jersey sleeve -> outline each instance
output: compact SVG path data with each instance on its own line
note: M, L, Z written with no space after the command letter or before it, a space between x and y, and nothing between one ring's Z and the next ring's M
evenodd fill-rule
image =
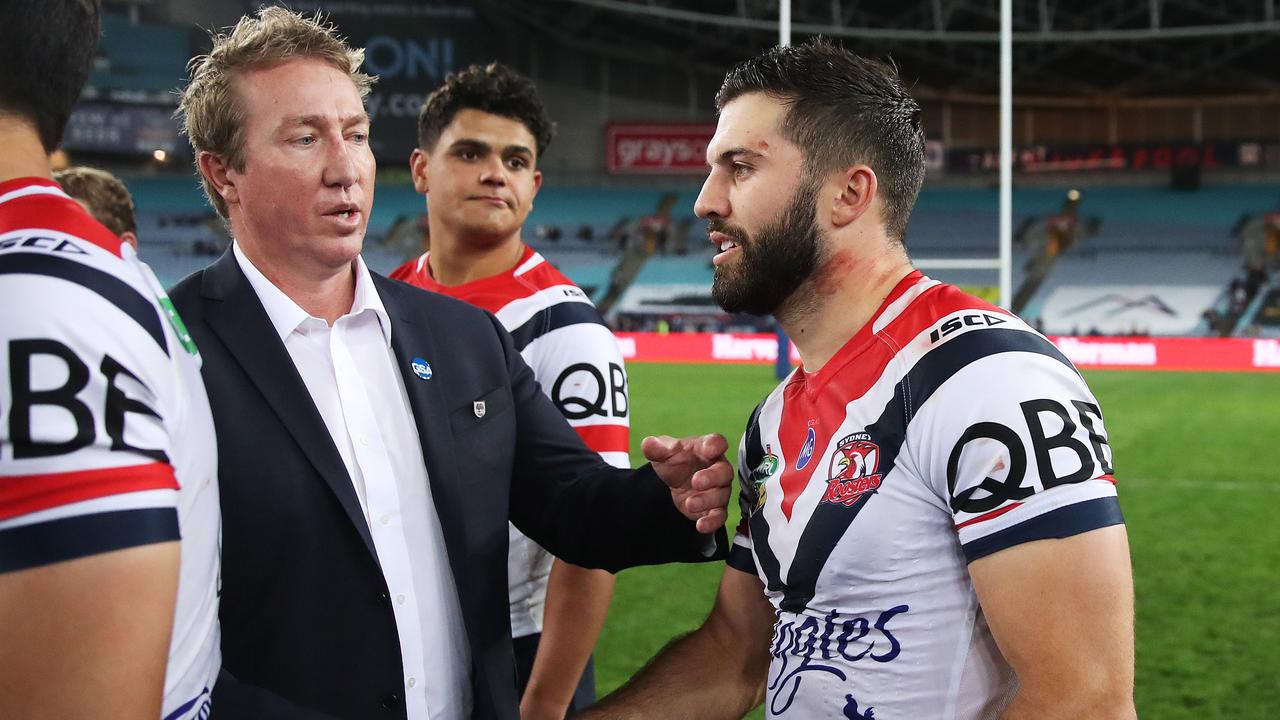
M24 272L0 274L0 452L0 572L9 572L131 547L179 539L176 480L164 415L173 410L161 401L173 395L175 382L161 316L154 302L123 280L92 266L50 256L23 259Z
M943 380L913 420L906 440L932 490L949 509L965 555L969 562L1018 544L1041 539L1062 538L1123 522L1113 475L1112 456L1100 407L1078 371L1047 340L1027 330L1010 336L1008 331L995 337L1014 337L1016 347L968 342L948 353L972 355L937 364L959 369Z
M622 468L631 468L629 449L629 395L626 368L615 338L595 308L575 286L563 286L562 292L576 291L577 295L566 295L564 301L549 305L511 333L545 393L586 444L610 464ZM557 287L541 293L554 294Z
M753 410L740 443L737 458L738 503L740 515L726 561L729 566L749 574L758 575L750 529L750 517L763 503L763 482L774 470L765 463L771 462L760 444L758 419L762 404Z

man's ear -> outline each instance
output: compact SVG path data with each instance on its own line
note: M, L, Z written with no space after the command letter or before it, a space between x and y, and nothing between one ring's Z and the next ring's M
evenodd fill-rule
M429 191L426 173L426 167L430 158L421 148L415 148L412 152L409 161L413 184L416 192L426 195Z
M878 180L873 170L865 165L855 165L837 176L839 182L838 191L831 213L831 222L836 227L842 227L855 221L867 212L878 195Z
M198 157L198 167L201 174L206 180L228 205L238 204L238 191L234 181L230 176L231 169L228 163L218 154L208 151L200 151Z
M532 208L533 201L535 198L541 186L543 178L542 174L540 170L535 170L533 176L533 191L530 197L530 208Z

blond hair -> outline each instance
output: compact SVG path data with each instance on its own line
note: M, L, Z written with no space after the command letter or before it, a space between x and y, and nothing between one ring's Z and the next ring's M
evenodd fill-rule
M310 18L283 8L274 6L261 8L255 16L244 16L229 33L212 35L213 46L208 54L195 57L188 64L189 82L181 93L178 110L198 163L201 151L220 155L232 169L243 170L245 166L244 141L241 130L246 113L234 89L234 78L247 71L272 66L293 58L314 58L325 62L347 73L362 97L368 94L377 77L358 72L364 58L364 50L350 47L332 25L325 23L321 14ZM227 205L207 179L202 176L204 191L220 216L227 218Z
M124 183L112 174L102 170L83 166L73 166L53 173L53 178L68 195L84 204L92 216L117 236L122 236L127 232L136 233L137 229L134 212L134 203Z

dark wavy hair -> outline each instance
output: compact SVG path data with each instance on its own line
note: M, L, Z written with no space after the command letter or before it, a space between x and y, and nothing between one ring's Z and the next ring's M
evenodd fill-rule
M3 20L0 24L0 94L0 113L29 120L35 127L45 151L52 152L61 142L66 125L88 77L98 43L100 28L100 6L98 0L8 0L4 3Z
M920 107L904 86L893 64L857 55L825 39L819 38L803 45L775 47L732 68L715 98L717 111L744 93L763 92L788 106L781 122L781 132L804 152L807 172L816 176L865 162L877 174L884 210L884 222L889 239L904 243L907 223L925 176L924 141Z
M535 138L537 158L541 157L549 145L555 133L555 127L539 97L533 82L506 65L494 62L486 65L474 65L449 75L441 86L427 97L419 113L418 126L418 147L428 151L434 147L443 132L460 110L470 109L514 119L522 123Z

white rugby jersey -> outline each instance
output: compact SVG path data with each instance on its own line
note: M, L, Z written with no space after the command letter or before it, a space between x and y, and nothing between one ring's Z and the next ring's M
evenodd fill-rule
M739 475L743 516L728 563L760 577L777 612L765 705L769 717L899 720L980 720L997 717L1016 689L1017 680L997 648L977 601L966 563L1023 542L1068 536L1121 522L1106 431L1097 402L1076 369L1053 345L1015 316L914 271L901 281L871 320L816 374L797 369L754 411L741 445Z
M0 368L0 572L10 572L136 546L181 539L179 589L164 690L164 720L206 717L220 661L217 597L220 532L214 428L194 346L155 277L127 246L48 180L26 178L0 184Z
M467 302L493 313L512 336L516 346L542 388L588 446L614 467L629 467L629 405L625 367L616 340L585 293L534 250L526 245L519 261L510 271L453 287L441 285L431 275L427 252L396 269L390 277ZM540 632L552 555L509 524L509 593L513 638Z

